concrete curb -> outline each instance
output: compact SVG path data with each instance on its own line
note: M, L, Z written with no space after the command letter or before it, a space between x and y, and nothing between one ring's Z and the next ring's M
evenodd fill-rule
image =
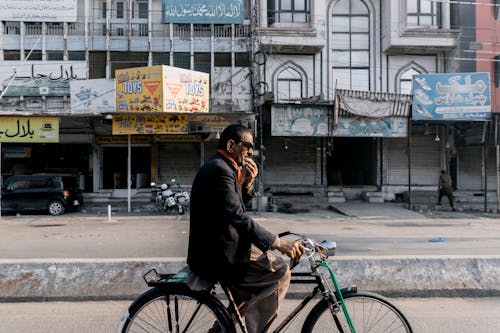
M62 259L4 260L0 261L0 302L23 301L132 299L148 288L141 276L152 267L161 272L176 272L185 265L185 258L142 258L138 259ZM332 259L331 263L336 272L339 284L344 285L349 283L356 284L359 290L378 292L388 296L500 296L500 256L438 256L398 257L387 257L340 257ZM289 294L291 298L294 293L304 292L296 288L292 288ZM306 269L307 262L302 262L298 269Z

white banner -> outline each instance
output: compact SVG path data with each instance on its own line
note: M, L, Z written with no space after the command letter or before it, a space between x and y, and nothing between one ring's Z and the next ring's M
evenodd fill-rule
M5 21L23 21L38 22L42 21L49 22L76 22L77 18L77 5L76 0L11 0L0 0L0 20Z
M115 84L114 79L94 79L92 80L78 80L70 82L71 106L71 113L74 114L103 113L107 113L116 112Z
M67 61L63 62L51 61L30 61L26 62L16 61L2 61L0 64L0 92L7 96L64 96L69 94L69 82L75 80L86 80L87 66L85 61Z

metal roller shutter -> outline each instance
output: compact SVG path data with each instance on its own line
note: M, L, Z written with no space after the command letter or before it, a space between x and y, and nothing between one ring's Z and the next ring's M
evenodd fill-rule
M279 137L267 137L264 142L265 148L264 177L264 183L267 185L315 185L316 165L316 138L307 138L295 137L291 138Z
M458 153L459 160L458 165L458 188L462 190L481 190L483 182L482 175L482 146L463 146L459 148Z
M488 174L487 181L488 190L496 190L497 186L496 162L496 148L491 146L488 150L487 173Z
M186 186L191 186L195 175L200 166L200 143L183 142L181 143L166 143L160 144L158 148L159 162L158 169L159 179L158 183L164 183L169 182L174 177L179 184Z
M411 179L412 185L436 185L438 181L440 170L440 143L435 142L433 135L425 135L422 128L413 129L411 150L412 155L411 166ZM384 140L384 183L388 185L408 185L408 147L407 138L395 139L397 138Z
M383 184L388 185L408 185L408 165L407 138L392 138L390 139L384 139L383 147L384 155L383 161L384 173L384 177Z

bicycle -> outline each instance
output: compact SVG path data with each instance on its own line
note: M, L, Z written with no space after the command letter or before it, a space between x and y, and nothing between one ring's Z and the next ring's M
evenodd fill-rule
M321 297L306 316L301 331L302 333L319 332L347 332L356 333L379 332L412 332L409 322L398 308L378 294L364 292L360 294L355 286L339 287L334 272L325 259L335 254L336 243L324 241L319 243L302 235L291 232L284 232L279 237L293 236L303 243L310 270L306 272L292 272L291 284L300 284L315 285L312 290L288 316L274 328L274 333L283 332L289 323L320 293ZM218 283L209 290L193 291L186 284L187 272L183 270L174 274L160 274L154 268L144 275L144 279L151 288L136 299L127 310L121 320L120 333L151 332L213 332L236 333L238 326L241 332L247 332L243 319L229 289L223 283ZM298 264L298 260L290 260L291 270ZM223 304L222 297L225 293L226 298ZM223 293L216 288L218 284Z

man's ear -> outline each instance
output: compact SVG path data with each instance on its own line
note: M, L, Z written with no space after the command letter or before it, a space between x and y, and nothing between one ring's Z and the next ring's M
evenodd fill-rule
M230 153L232 153L234 150L234 144L235 144L234 140L230 139L230 141L229 139L226 146L226 150Z

